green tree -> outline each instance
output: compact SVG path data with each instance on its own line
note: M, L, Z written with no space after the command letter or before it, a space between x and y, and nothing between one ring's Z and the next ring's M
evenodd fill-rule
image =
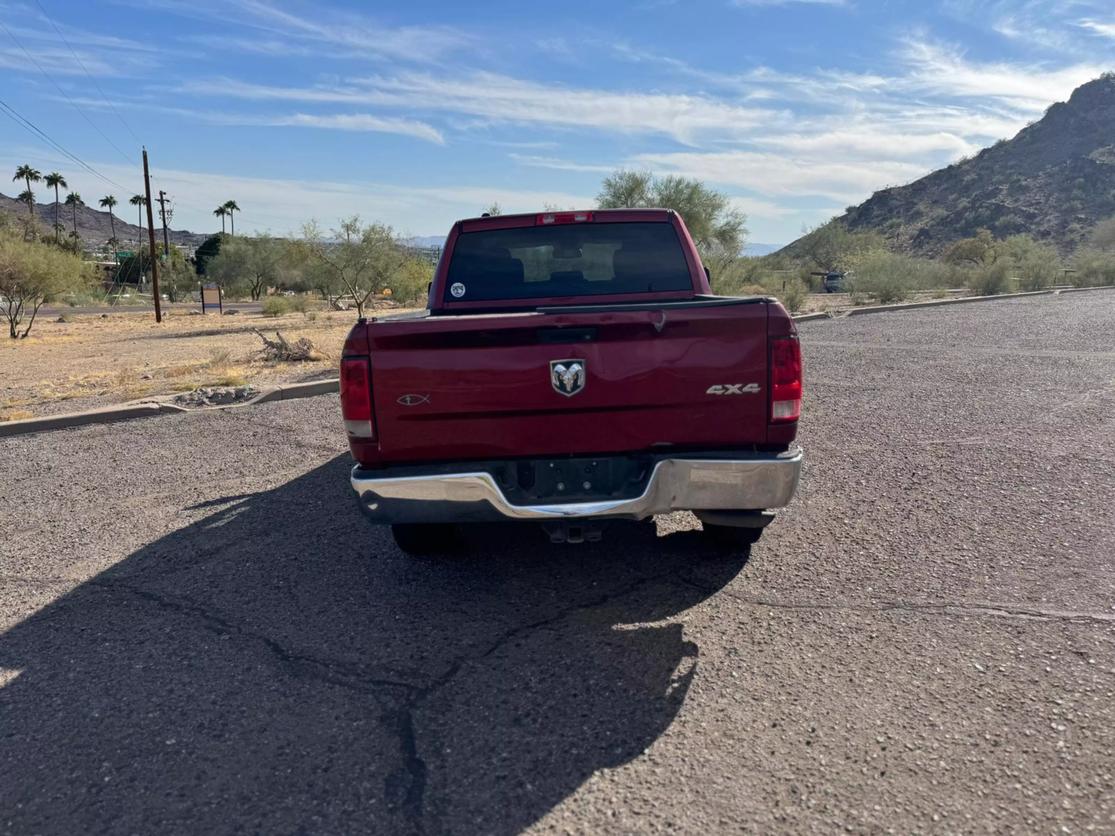
M597 197L598 205L602 208L614 208L645 207L653 204L652 191L654 176L650 171L637 171L621 169L606 177L601 185L601 189Z
M657 179L652 173L620 170L605 178L597 198L599 208L660 207L674 210L681 216L704 258L718 253L734 259L741 255L746 239L746 216L732 207L728 196L709 187L697 180L673 175Z
M51 244L24 240L5 231L0 231L0 308L8 322L10 338L27 338L39 309L45 303L55 300L64 294L84 290L92 286L89 266L79 257Z
M65 205L72 207L73 232L72 234L75 241L78 237L77 226L77 212L78 208L84 205L81 195L75 192L71 192L66 198Z
M223 235L219 233L210 236L201 244L195 252L194 258L196 271L199 276L205 276L207 273L207 266L210 261L219 254L223 241Z
M32 229L34 226L34 197L31 184L42 180L41 172L26 164L18 166L12 179L13 183L22 180L25 182L26 190L20 197L26 200L28 207Z
M402 267L406 259L404 251L397 245L390 227L379 224L364 224L357 215L341 221L339 228L332 231L333 240L327 240L315 222L308 223L303 230L303 238L299 244L312 268L317 272L318 282L331 294L342 294L351 297L357 308L358 316L362 318L369 298L377 290L385 288Z
M137 251L143 246L143 210L147 203L145 196L140 194L135 194L129 200L130 204L137 207L139 234L138 232Z
M198 276L179 248L172 244L167 258L161 262L159 268L160 290L167 294L168 301L177 302L198 289Z
M60 188L68 188L68 184L63 175L58 172L52 172L44 176L46 187L55 189L56 198L54 206L54 221L55 235L56 243L60 238L60 234L61 225L59 221L60 209Z
M1078 251L1074 255L1072 263L1074 273L1069 274L1071 281L1078 286L1098 286L1115 284L1115 216L1097 223L1093 228Z
M258 300L267 288L278 285L286 270L287 242L266 236L236 238L230 238L221 247L218 255L209 261L206 271L210 278L228 290L238 287L246 289L253 300Z
M116 237L114 222L114 215L113 208L117 205L117 201L115 197L110 194L100 199L99 204L102 207L107 208L110 216L111 237L110 241L114 254L114 261L119 262Z
M229 200L222 204L230 220L230 234L234 236L235 234L235 218L234 213L240 211L240 208L234 200Z
M1000 247L1002 257L1006 258L1014 274L1019 280L1020 290L1035 291L1055 284L1061 275L1063 269L1058 252L1052 247L1034 241L1029 235L1019 234L1010 236L1003 241Z
M225 234L226 230L225 218L229 213L225 205L219 205L213 212L213 214L221 219L222 226L221 235Z
M998 260L1000 244L988 229L980 228L975 236L956 241L945 251L943 258L947 263L982 268L993 264Z
M792 255L805 259L810 267L819 271L842 271L850 269L856 261L875 251L885 249L883 238L876 232L852 232L838 217L833 219L811 230L792 245Z
M1085 242L1085 248L1093 251L1107 253L1115 253L1115 217L1111 217L1096 224L1091 231Z

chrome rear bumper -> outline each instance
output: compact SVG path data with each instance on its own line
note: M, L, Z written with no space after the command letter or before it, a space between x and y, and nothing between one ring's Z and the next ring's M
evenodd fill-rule
M616 518L639 519L680 510L754 510L778 508L787 505L796 491L803 456L799 449L780 454L765 454L729 459L676 458L657 461L642 494L633 498L559 504L512 505L490 473L463 471L458 473L396 477L355 466L350 481L366 514L377 523L459 522L507 520L548 520L578 518Z

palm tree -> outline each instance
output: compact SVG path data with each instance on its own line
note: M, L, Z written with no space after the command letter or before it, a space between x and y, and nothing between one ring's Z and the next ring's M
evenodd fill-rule
M75 192L71 192L67 197L65 204L72 207L73 227L73 236L76 240L78 236L76 224L77 212L78 208L84 205L81 195Z
M221 218L222 228L222 234L225 234L225 217L230 213L224 204L216 208L213 212L214 215Z
M59 222L60 208L59 188L68 188L68 184L63 175L58 172L51 172L45 176L44 180L47 187L55 189L56 196L54 217L55 219L54 223L56 235L56 243L59 239L59 233L61 225Z
M114 261L118 262L118 255L116 247L117 240L115 233L113 208L117 203L116 197L108 195L99 200L99 205L108 209L110 216L111 238L110 243L114 252Z
M34 224L34 198L31 186L32 182L38 182L42 180L41 172L26 164L17 167L15 174L12 178L13 182L24 180L26 185L26 190L20 199L26 198L30 214L32 225Z
M224 202L223 207L226 211L230 219L230 234L234 236L235 234L235 228L234 213L241 210L240 208L234 200Z
M130 204L138 207L139 227L139 236L137 242L137 253L142 247L143 217L143 209L146 205L146 199L144 195L136 194L129 201Z

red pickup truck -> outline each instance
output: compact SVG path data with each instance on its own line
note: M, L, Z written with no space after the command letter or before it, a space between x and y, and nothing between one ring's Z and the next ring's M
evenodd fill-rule
M707 273L681 217L666 209L582 211L487 217L457 221L447 239L424 311L358 322L345 340L340 372L342 414L355 464L350 479L362 509L375 523L390 524L397 544L411 554L446 549L458 523L527 519L541 522L555 542L596 539L607 519L639 519L680 510L693 510L716 542L738 548L755 541L777 508L788 504L798 484L802 452L794 447L802 395L802 367L795 324L777 300L758 296L734 298L711 295Z

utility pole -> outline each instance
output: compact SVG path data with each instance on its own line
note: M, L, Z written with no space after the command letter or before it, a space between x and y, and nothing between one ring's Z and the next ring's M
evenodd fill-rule
M166 206L166 195L164 191L160 189L158 201L160 204L160 208L163 230L164 250L163 259L164 263L169 259L169 247L167 221Z
M155 239L153 223L153 213L151 189L149 175L148 156L145 146L142 151L144 174L149 239L152 280L152 290L157 324L161 323L162 319L159 289L157 260L155 256Z

